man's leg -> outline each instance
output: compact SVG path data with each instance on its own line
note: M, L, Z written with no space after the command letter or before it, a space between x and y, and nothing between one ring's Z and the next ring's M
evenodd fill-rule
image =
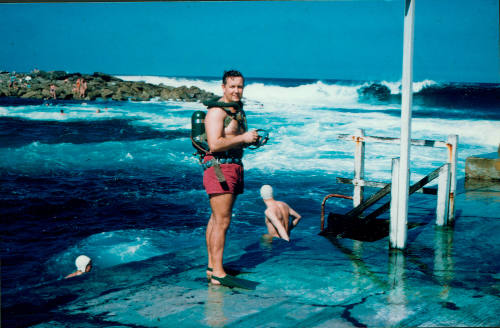
M210 244L210 239L212 231L213 225L213 214L211 214L210 218L207 225L206 232L206 241L208 260L208 268L213 268L213 266L210 248L211 242ZM210 277L212 273L212 272L207 270L206 275L207 273L207 277Z
M230 223L235 196L232 194L221 194L217 195L211 196L210 201L212 212L211 221L211 229L208 241L209 241L208 249L209 255L211 258L210 264L211 263L213 270L213 275L217 277L224 277L226 274L223 267L223 255L226 233ZM220 282L212 280L212 283L217 284ZM206 230L210 230L209 225Z

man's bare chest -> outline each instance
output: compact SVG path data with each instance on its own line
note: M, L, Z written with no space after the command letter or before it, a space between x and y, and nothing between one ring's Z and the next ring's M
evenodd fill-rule
M245 132L243 128L242 128L237 120L231 119L231 120L228 125L224 128L224 131L226 135L239 135Z

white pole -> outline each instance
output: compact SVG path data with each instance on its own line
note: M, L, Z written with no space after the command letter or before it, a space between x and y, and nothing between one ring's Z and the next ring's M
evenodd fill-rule
M406 245L408 206L409 182L410 171L409 167L410 157L411 127L412 97L412 74L413 52L414 18L415 0L406 0L405 7L404 30L403 68L402 79L402 96L401 119L401 138L399 179L398 222L404 222L404 230L401 235L398 235L397 244L397 249L404 249Z
M354 185L353 206L356 207L363 201L363 196L364 188L361 184L359 180L364 179L364 172L365 150L365 142L358 139L365 136L363 129L357 129L355 136L358 137L355 141L356 141L355 155L354 178Z
M397 213L398 209L398 196L399 194L398 189L399 183L398 185L400 158L392 158L392 165L391 190L390 216L390 229L389 234L390 248L397 249L398 221Z
M453 224L455 217L455 204L456 186L457 180L456 176L457 158L458 135L449 135L448 138L447 143L451 145L449 151L449 158L448 162L450 163L450 173L451 171L450 178L449 207L448 216L448 224Z
M446 162L442 167L439 173L438 190L437 200L436 215L436 225L441 226L447 225L448 221L448 216L450 188L450 164Z

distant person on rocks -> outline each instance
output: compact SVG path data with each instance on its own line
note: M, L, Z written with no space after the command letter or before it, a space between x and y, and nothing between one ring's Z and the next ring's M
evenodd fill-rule
M56 99L56 86L53 84L51 84L50 87L50 96L54 99Z
M27 88L31 88L31 80L32 80L31 76L27 76L23 79L25 80L25 85Z
M82 78L79 91L80 95L80 99L81 98L83 99L85 96L86 91L87 87L87 82L83 79Z
M16 86L16 75L14 74L13 73L10 77L9 83L8 85L9 89L11 88L15 88Z
M78 270L66 276L65 279L75 277L91 271L92 267L92 262L90 258L85 255L81 255L76 258L75 263L77 269Z
M299 214L284 202L275 200L273 196L273 188L269 185L263 185L260 190L261 196L267 207L265 211L265 223L269 232L263 235L263 238L268 241L272 241L273 237L277 237L289 241L291 230L297 225L301 218L301 215ZM294 217L294 219L290 221L290 215Z
M75 95L75 96L79 96L80 91L80 87L81 81L79 77L76 81L74 88L72 90Z

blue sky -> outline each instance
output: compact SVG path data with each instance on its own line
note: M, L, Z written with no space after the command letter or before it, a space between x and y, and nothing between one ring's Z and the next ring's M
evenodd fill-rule
M3 40L0 49L0 70L27 72L34 68L89 73L98 71L112 74L182 76L220 76L223 70L233 68L241 70L248 77L306 78L397 81L401 79L404 1L360 0L354 1L186 2L78 3L0 4L0 34ZM414 80L431 79L437 81L500 82L498 0L417 0L415 14Z

